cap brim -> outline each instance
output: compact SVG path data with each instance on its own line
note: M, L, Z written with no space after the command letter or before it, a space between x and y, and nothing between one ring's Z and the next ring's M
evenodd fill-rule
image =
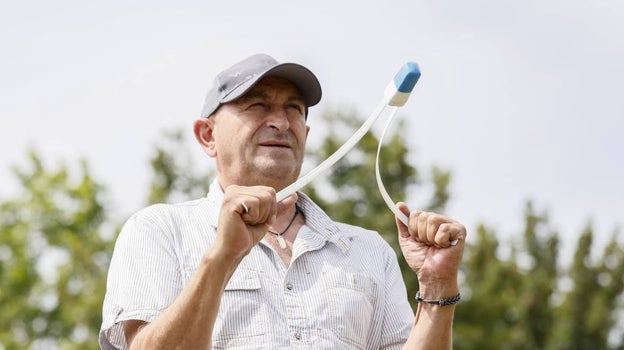
M322 90L319 82L315 75L307 68L298 64L292 63L283 63L275 66L247 81L241 84L234 89L220 101L224 103L230 102L242 96L254 86L263 78L269 76L274 76L283 78L293 83L299 90L306 102L307 106L314 106L320 102L322 95Z

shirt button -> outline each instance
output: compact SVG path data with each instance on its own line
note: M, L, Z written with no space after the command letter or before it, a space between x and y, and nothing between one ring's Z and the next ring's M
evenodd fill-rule
M293 290L293 286L292 283L288 282L286 286L287 289L289 290Z
M300 332L296 332L295 334L294 332L294 338L297 340L301 340L302 336Z

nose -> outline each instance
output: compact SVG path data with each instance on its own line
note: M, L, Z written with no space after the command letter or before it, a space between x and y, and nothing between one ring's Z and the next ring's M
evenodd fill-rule
M284 132L289 129L290 123L286 111L282 108L272 108L270 112L267 117L266 122L269 127L275 129L279 132Z

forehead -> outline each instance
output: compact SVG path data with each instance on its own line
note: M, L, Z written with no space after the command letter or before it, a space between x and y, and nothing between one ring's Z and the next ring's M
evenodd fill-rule
M286 97L289 99L298 99L304 101L303 97L297 88L293 83L286 79L279 77L268 76L262 79L252 88L238 99L243 99L260 97L265 98L274 98L281 95Z

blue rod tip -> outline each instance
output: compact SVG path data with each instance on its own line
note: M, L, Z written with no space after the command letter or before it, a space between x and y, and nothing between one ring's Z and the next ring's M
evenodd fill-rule
M411 93L419 78L421 74L418 64L414 62L408 62L404 64L394 78L394 83L398 91L404 93Z

